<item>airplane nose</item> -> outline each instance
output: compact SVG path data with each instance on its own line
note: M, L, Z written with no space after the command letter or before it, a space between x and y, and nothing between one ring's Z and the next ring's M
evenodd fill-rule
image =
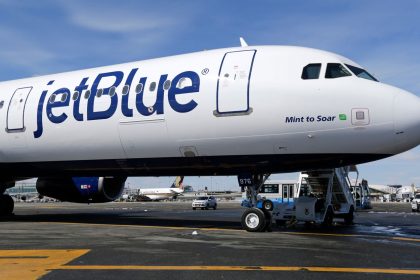
M404 92L402 92L396 95L394 103L394 113L395 131L398 145L401 145L401 148L405 150L415 147L420 144L420 99L418 96Z

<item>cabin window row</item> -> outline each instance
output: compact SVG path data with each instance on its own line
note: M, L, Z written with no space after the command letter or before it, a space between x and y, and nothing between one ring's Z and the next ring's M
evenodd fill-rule
M54 103L56 101L61 100L61 102L65 102L68 98L68 94L67 93L63 93L63 94L52 94L49 100L50 103ZM135 86L135 92L138 94L143 91L144 85L140 83ZM122 95L126 95L128 94L130 90L130 86L129 85L125 85L122 89ZM112 97L116 94L116 87L114 86L110 88L109 89L108 95ZM170 80L166 80L163 85L164 90L169 90L169 89L171 85L171 81ZM96 97L100 97L104 94L104 89L101 88L96 90ZM151 82L149 88L151 92L155 91L157 85L156 82ZM72 100L77 100L79 98L80 92L76 91L75 91L72 96ZM91 90L86 90L83 96L86 100L87 99L89 98L91 94ZM177 85L178 88L181 85ZM61 97L58 98L59 95L61 95Z

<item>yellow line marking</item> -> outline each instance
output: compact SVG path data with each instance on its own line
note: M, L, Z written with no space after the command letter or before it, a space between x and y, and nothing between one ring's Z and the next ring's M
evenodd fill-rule
M91 250L0 250L0 279L6 279L10 280L19 279L37 279L45 275L50 272L50 270L56 269L61 266L89 252Z
M52 270L131 270L148 271L152 270L169 271L298 271L321 272L352 273L370 273L393 274L420 275L420 269L393 269L373 268L329 267L293 266L168 266L122 265L66 265L67 263L91 251L87 249L79 249L77 250L0 250L0 279L37 279L47 274Z
M420 275L420 270L412 269L392 269L370 268L356 268L334 267L311 267L289 266L152 266L130 265L117 265L113 266L105 265L84 265L80 266L72 265L66 265L59 268L61 270L143 270L188 271L299 271L322 272L358 273L372 273L393 274L397 274Z
M407 241L420 242L420 239L412 238L398 237L394 237L391 239L403 241Z

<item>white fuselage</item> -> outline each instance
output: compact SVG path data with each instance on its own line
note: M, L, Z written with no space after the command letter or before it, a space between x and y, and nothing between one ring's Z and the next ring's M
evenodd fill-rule
M353 75L332 79L324 78L328 62L359 66L350 60L332 53L307 48L272 46L262 46L215 50L52 75L0 83L0 122L4 127L0 132L0 162L2 169L12 177L53 176L60 174L75 176L143 175L236 174L240 172L280 172L360 163L396 154L416 146L420 143L420 98L403 90ZM321 63L319 79L302 79L302 69L310 63Z

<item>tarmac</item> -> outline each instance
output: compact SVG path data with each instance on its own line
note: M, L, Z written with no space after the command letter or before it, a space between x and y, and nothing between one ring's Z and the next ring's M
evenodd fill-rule
M298 224L288 227L273 227L273 232L251 233L241 230L240 219L243 209L235 202L220 202L217 210L192 210L190 202L115 202L115 203L83 205L67 203L15 203L15 216L0 219L0 279L179 279L356 279L420 279L420 213L412 213L408 203L394 203L373 204L374 209L357 212L354 225L346 226L337 219L331 228Z

